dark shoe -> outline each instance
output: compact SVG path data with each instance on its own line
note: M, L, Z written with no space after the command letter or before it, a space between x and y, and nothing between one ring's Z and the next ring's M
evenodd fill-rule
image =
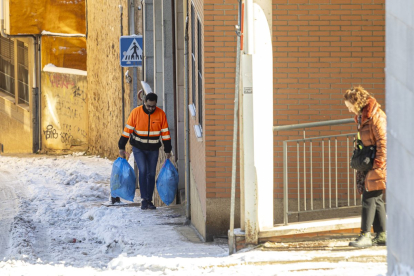
M377 246L381 246L381 245L385 246L386 244L386 232L379 232L373 240L372 238L372 245Z
M349 243L349 247L350 246L362 248L367 247L371 247L372 245L371 236L370 232L361 232L359 236L356 240Z
M156 210L156 206L150 201L147 201L148 203L148 209L154 210L155 208Z
M119 197L113 198L115 197L111 197L111 202L112 204L119 203L120 203L120 198Z
M148 201L144 199L142 199L141 204L141 209L144 210L148 209Z

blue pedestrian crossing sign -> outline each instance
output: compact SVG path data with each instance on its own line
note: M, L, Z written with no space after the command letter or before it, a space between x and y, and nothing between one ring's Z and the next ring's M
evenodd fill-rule
M142 51L143 45L143 40L142 35L134 35L130 36L120 36L120 61L121 67L142 67L143 49Z

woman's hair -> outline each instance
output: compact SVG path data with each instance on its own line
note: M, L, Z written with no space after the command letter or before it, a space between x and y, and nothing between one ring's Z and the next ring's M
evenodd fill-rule
M344 96L344 100L349 102L354 105L357 111L359 112L366 106L368 98L372 98L372 95L361 86L360 86L349 89L345 92Z

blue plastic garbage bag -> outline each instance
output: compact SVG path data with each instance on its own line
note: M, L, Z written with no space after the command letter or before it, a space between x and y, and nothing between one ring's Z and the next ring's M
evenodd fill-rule
M156 182L158 193L161 199L167 206L171 204L174 200L177 191L179 179L178 171L176 169L168 158L161 169Z
M133 201L135 193L136 178L135 173L133 169L130 165L126 159L120 157L115 160L113 164L110 182L111 194L112 197L119 197L129 201Z

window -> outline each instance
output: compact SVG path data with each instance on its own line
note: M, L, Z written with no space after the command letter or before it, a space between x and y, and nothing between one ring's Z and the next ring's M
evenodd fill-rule
M202 26L200 20L198 19L197 33L198 35L198 46L197 44L198 52L198 107L198 115L199 125L202 126L203 120L203 114L202 110L203 106L202 83L202 32Z
M18 69L17 73L18 75L18 103L21 104L29 104L29 95L28 72L28 46L25 42L17 41L17 55Z
M196 38L195 31L195 23L196 19L195 14L195 10L193 5L191 5L191 45L192 59L191 57L192 65L192 101L195 106L196 100L196 73L195 50L195 42Z
M29 102L29 76L28 45L27 43L17 40L0 37L0 95L22 106L28 106Z
M0 91L7 95L15 99L15 83L14 48L14 40L0 37Z

